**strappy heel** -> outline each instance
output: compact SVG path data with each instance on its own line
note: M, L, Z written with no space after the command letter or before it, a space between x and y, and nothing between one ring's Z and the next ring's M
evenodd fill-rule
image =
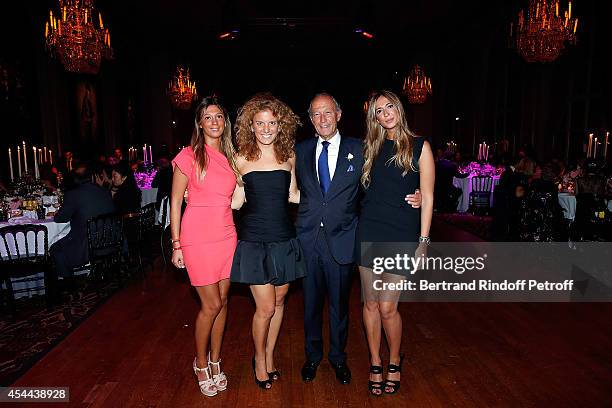
M193 365L194 374L197 376L199 372L204 372L206 377L205 381L198 378L198 383L201 393L206 396L211 397L217 395L218 389L214 382L213 378L211 374L210 368L208 365L204 368L197 368L197 358L194 358Z
M210 368L210 371L212 375L213 381L218 391L226 391L228 383L225 373L221 370L220 366L221 358L216 362L212 362L210 358L210 351L208 354L208 364ZM214 367L219 374L212 374L212 367Z
M399 391L400 387L400 380L395 381L387 379L384 382L385 391L383 391L387 394L394 394ZM391 364L391 362L388 366L388 373L401 373L401 368L404 357L403 353L400 357L400 361L399 365ZM387 387L391 389L391 391L387 391Z
M255 382L260 388L265 389L270 389L272 385L272 381L269 376L267 380L265 380L261 381L257 379L255 357L252 358L252 363L253 371Z
M275 370L275 371L267 373L271 381L275 381L279 380L281 375L279 371L277 370Z
M368 388L369 392L372 396L379 397L383 395L383 385L384 381L376 381L368 380ZM381 366L371 365L369 371L372 374L383 374L383 367Z

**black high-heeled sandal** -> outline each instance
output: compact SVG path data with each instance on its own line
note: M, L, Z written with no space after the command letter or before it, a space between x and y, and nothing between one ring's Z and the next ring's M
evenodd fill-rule
M384 381L376 381L368 380L368 387L369 393L373 396L378 397L382 396L384 391L382 386L383 386ZM371 365L369 371L372 374L383 374L383 367L379 366Z
M277 370L275 370L275 371L267 373L271 381L275 381L279 380L281 375L279 371Z
M257 379L256 368L255 370L256 365L255 358L254 356L252 359L252 364L254 376L255 381L258 386L263 389L270 389L272 385L272 381L269 376L267 380L265 380L261 381Z
M384 390L385 394L394 394L399 391L400 387L400 380L395 381L387 379L384 382ZM399 365L391 364L391 362L388 366L388 373L401 373L401 368L404 357L403 353L400 357L400 361ZM391 391L387 391L387 387L391 389Z

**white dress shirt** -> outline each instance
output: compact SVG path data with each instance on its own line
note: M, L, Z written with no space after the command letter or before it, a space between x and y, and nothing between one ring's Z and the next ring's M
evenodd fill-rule
M341 137L338 130L331 138L327 140L330 144L328 147L328 164L330 175L330 180L333 180L339 152ZM319 179L318 169L318 165L319 157L323 149L322 143L324 140L319 136L317 141L315 162L316 164L316 171L317 179Z

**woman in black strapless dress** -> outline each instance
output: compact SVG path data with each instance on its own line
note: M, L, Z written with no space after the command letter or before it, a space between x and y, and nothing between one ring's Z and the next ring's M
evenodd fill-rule
M386 283L397 283L403 278L401 274L411 272L385 271L373 270L373 266L382 266L372 261L377 257L394 257L398 253L414 256L418 246L420 253L429 242L429 232L433 210L433 191L435 172L433 157L429 143L409 130L402 105L398 97L388 90L371 95L367 117L367 132L364 154L365 161L362 178L365 194L362 204L357 233L357 248L364 303L363 314L371 360L369 390L372 395L393 394L400 389L402 319L398 311L399 290L380 290L380 282L375 286L375 281ZM381 329L384 329L389 349L390 359L386 380L382 382L382 367L380 353ZM397 199L417 189L421 189L422 199L421 209L414 208L410 205Z
M239 111L236 126L236 133L238 149L237 165L242 176L243 190L246 200L242 208L238 232L239 239L233 261L230 279L234 282L249 284L256 304L252 327L255 352L252 362L256 382L261 388L270 389L273 380L278 380L281 376L274 363L274 351L283 318L285 296L289 288L289 283L306 275L306 264L288 212L288 202L300 202L295 177L294 135L300 120L289 107L271 95L263 94L252 98Z

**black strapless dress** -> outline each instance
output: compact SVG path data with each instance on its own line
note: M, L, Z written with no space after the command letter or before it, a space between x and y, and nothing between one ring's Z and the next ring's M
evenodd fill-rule
M272 284L276 286L280 286L306 276L306 264L302 250L296 237L294 226L289 216L288 207L288 197L291 178L291 172L284 170L274 170L272 171L251 171L243 176L245 187L246 202L241 211L241 217L238 234L239 240L234 256L230 278L232 282L251 284Z

